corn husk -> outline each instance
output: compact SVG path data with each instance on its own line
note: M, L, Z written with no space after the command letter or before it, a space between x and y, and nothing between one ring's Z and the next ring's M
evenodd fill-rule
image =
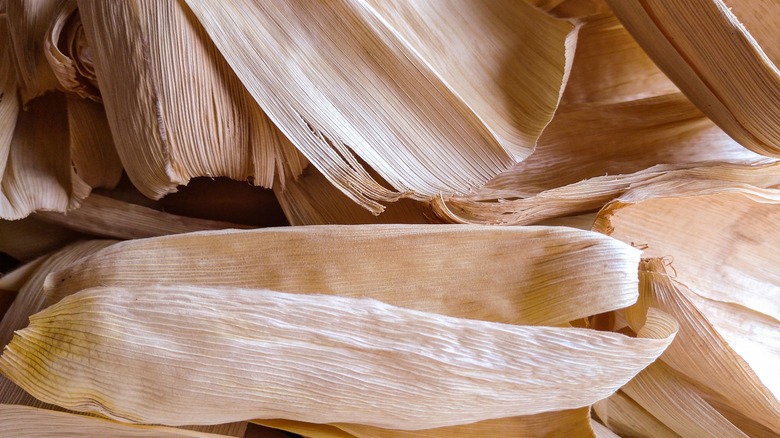
M604 0L527 0L528 3L553 16L565 19L581 21L587 21L609 12L609 8Z
M771 27L778 10L777 3L772 1L706 0L651 0L640 2L609 0L611 8L654 61L694 103L734 139L744 146L761 154L776 156L780 153L780 135L777 122L780 106L780 72L777 67L778 47Z
M290 294L261 290L150 285L137 289L105 287L82 290L30 318L30 326L17 333L0 358L0 371L41 400L79 411L95 412L120 421L174 425L219 423L257 418L287 418L318 423L349 422L407 430L447 426L515 415L524 415L586 406L608 395L659 356L674 337L677 323L661 312L650 311L638 338L577 328L527 327L461 319L400 308L372 300L319 295Z
M19 110L19 101L17 97L17 82L12 60L12 45L9 38L5 35L8 30L7 19L5 15L0 14L0 59L0 103L0 181L2 181L10 154L14 128L16 124Z
M161 426L131 425L116 422L103 419L68 413L17 405L0 404L0 435L21 438L35 438L44 436L96 438L100 437L137 438L145 437L152 438L216 438L229 436ZM243 430L240 435L233 436L243 436Z
M329 182L316 168L310 166L296 179L287 181L283 188L279 183L274 186L274 192L290 224L294 226L304 225L357 224L397 223L414 224L427 223L426 208L422 203L408 199L402 199L386 205L382 214L376 216L353 201Z
M661 359L707 394L700 394L714 407L711 399L732 409L749 420L757 422L777 433L778 403L769 386L772 378L762 379L750 365L735 350L718 331L703 313L698 310L691 298L696 294L668 274L661 259L652 259L643 263L640 273L641 296L638 304L627 312L628 320L634 328L642 324L641 314L645 309L657 306L673 315L680 323L680 331L677 338ZM778 330L776 324L772 330L754 334L759 340L776 338ZM729 379L723 379L724 372L729 374Z
M629 396L665 425L681 436L690 437L743 437L747 436L725 418L697 394L695 387L683 378L677 376L660 361L647 367L621 389Z
M78 206L80 200L89 194L90 188L73 170L71 164L67 114L65 99L60 95L50 93L28 103L28 110L19 114L2 179L2 193L0 197L0 219L20 219L37 210L65 211Z
M102 105L94 102L76 97L68 96L67 104L71 159L74 170L85 183L94 188L115 188L119 182L123 171L123 167L115 148L108 122Z
M334 184L355 201L376 214L383 209L376 201L392 201L403 195L425 200L440 193L465 193L532 152L534 135L548 122L521 124L490 117L498 112L503 117L514 109L518 100L528 105L526 98L538 93L544 100L540 116L529 114L530 120L542 120L550 116L561 90L566 69L567 36L573 27L564 21L555 26L533 27L552 18L514 1L473 7L473 18L491 16L522 21L499 27L460 27L456 33L444 32L445 20L425 20L431 14L438 14L456 22L469 4L417 3L408 6L422 9L391 20L364 2L347 0L315 4L291 1L268 4L252 0L220 5L194 0L188 3L220 50L257 102L287 137ZM500 85L502 64L517 57L517 48L523 51L523 57L544 70L532 73L545 78L543 87L512 83L521 95ZM446 59L436 41L464 34L463 58L472 68L464 71L462 63ZM431 34L416 34L407 20L424 20ZM371 177L357 157L375 170L393 189L386 188ZM513 140L519 130L531 143L504 145L497 136ZM463 73L478 74L488 82L466 86ZM533 40L549 41L543 52L535 51ZM496 126L511 126L514 133L497 132ZM522 32L529 32L535 38L522 40ZM360 56L369 51L371 58Z
M48 223L32 216L24 219L12 221L0 220L0 251L5 253L22 262L30 261L42 255L56 250L86 236L64 227Z
M593 409L599 419L613 431L621 436L625 436L669 438L675 438L679 436L624 393L619 391L609 397L594 404Z
M226 176L239 180L251 179L255 183L269 188L277 171L282 175L299 173L303 165L293 148L275 129L244 89L191 14L175 1L135 0L131 2L79 2L79 10L94 62L102 96L117 149L129 177L141 192L156 200L197 176Z
M44 43L50 25L58 13L63 0L21 0L7 2L6 10L8 33L19 83L19 91L22 102L25 106L34 98L57 88L59 84L48 63L44 51Z
M593 431L595 437L600 438L620 438L620 436L616 434L611 430L602 424L596 421L591 420L591 427Z
M60 89L84 99L88 99L98 103L102 101L98 87L97 80L91 58L77 6L76 0L60 1L55 15L52 19L43 43L44 53L52 72L59 83Z
M49 277L45 286L51 303L82 289L97 286L140 287L149 283L266 288L293 293L318 293L373 298L398 306L459 317L509 323L554 325L631 305L636 299L638 250L595 233L563 228L539 227L508 229L499 227L412 225L343 226L296 227L242 231L203 232L124 242Z
M193 218L172 214L161 211L96 194L92 194L84 200L79 208L66 213L46 212L37 213L35 217L42 221L76 231L93 235L118 239L130 239L151 237L205 230L214 230L232 228L249 228L246 226L227 222Z

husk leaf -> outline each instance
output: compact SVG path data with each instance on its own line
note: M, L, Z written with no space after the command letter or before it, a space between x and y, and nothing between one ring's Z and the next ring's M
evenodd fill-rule
M39 399L70 409L97 413L121 421L173 425L219 423L257 418L286 418L317 423L348 422L408 430L456 425L495 418L584 407L610 394L658 357L675 336L676 322L661 312L651 310L637 338L586 329L518 326L455 318L400 308L373 300L321 295L288 294L264 290L150 285L136 289L105 287L82 290L30 318L30 325L17 333L0 358L0 371Z

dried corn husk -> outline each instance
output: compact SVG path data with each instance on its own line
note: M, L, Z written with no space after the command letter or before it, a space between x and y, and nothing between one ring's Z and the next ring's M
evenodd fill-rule
M255 184L270 187L276 173L297 175L303 165L293 147L280 135L247 93L192 15L176 1L134 0L130 2L105 2L79 1L79 11L92 54L102 96L117 149L129 177L141 192L156 200L196 176L226 176L239 180L253 179Z
M697 394L695 387L666 367L663 362L659 361L647 367L622 388L622 391L670 428L681 436L694 438L727 437L743 437L747 436L725 418Z
M122 164L116 151L106 116L102 105L94 102L76 97L68 96L67 104L71 159L74 170L85 183L94 188L115 188L119 182L123 171Z
M548 327L526 327L455 318L396 307L373 300L320 295L289 294L263 290L150 285L137 289L104 287L82 290L30 318L30 325L17 333L0 358L0 371L39 399L71 409L97 413L122 421L173 425L218 423L256 418L285 418L314 422L350 422L406 430L448 426L501 417L538 413L586 406L610 394L659 356L674 337L676 323L663 313L651 310L637 338L585 329Z
M656 63L694 103L734 139L746 147L759 153L774 156L780 155L780 133L777 121L780 116L780 73L777 66L779 49L771 25L778 12L777 2L762 0L650 0L639 2L608 0L609 4L623 23Z
M44 43L49 27L55 18L64 0L18 0L7 2L6 11L7 16L8 32L15 62L21 98L22 102L25 106L34 98L57 88L59 84L48 63L44 51Z
M516 225L532 224L550 218L596 210L611 200L630 190L654 184L672 182L678 187L684 187L694 181L703 181L706 186L718 181L752 185L758 187L771 187L780 183L778 172L779 165L774 162L760 162L741 164L716 162L695 164L659 165L631 174L601 176L592 178L576 183L544 191L526 198L512 199L505 199L509 194L501 194L497 202L492 201L472 200L464 198L449 200L438 198L431 204L434 214L447 222L462 223Z
M411 431L390 430L355 424L335 424L339 429L349 432L353 437L362 438L456 438L515 436L531 437L544 436L591 437L589 408L583 408L564 410L539 414L483 421L475 423L427 430Z
M612 430L622 436L629 436L653 438L675 438L680 437L663 423L648 412L623 392L619 391L609 397L594 404L593 408L600 420Z
M522 19L507 26L457 28L459 32L446 34L448 39L463 33L465 41L462 45L471 73L478 72L487 81L483 89L464 87L462 64L443 56L440 44L443 20L425 20L431 34L416 34L404 20L388 20L365 2L344 0L313 4L290 0L271 4L253 0L218 4L197 0L187 2L245 85L276 125L320 171L349 197L376 214L383 210L378 201L392 201L403 195L425 200L440 193L465 193L532 152L534 135L546 124L563 85L566 65L567 36L573 27L563 21L554 26L533 27L553 19L516 1L476 6L474 17L496 14L503 19ZM539 66L540 70L533 73L544 79L545 87L522 87L520 93L506 93L500 72L506 60L520 58ZM467 4L417 3L427 15L406 14L410 20L423 20L430 14L439 14L457 22ZM511 114L516 101L539 102L533 95L543 98L541 117L534 111L519 128L514 122L494 118ZM394 190L381 186L355 157L369 164ZM497 136L514 140L518 131L524 136L522 144L503 145ZM535 54L531 40L549 41L549 46ZM525 30L535 37L526 39L521 36ZM514 133L501 132L509 125ZM402 37L415 38L410 43Z
M53 436L65 438L99 438L103 437L126 438L146 437L151 438L219 438L228 436L160 426L130 425L103 419L18 405L0 404L0 435L18 438L33 438ZM243 430L240 435L232 436L243 436Z
M554 16L571 20L586 21L603 14L609 12L609 8L604 0L527 0L526 2Z
M0 251L5 253L20 261L25 262L47 253L52 252L68 244L85 237L82 234L61 226L48 223L41 220L36 217L32 216L24 219L11 221L0 220Z
M150 237L204 230L213 230L231 228L248 228L247 226L225 222L194 218L176 215L129 203L96 194L92 194L83 201L81 206L64 214L52 212L45 212L37 213L35 217L45 222L66 227L73 230L93 235L121 239L129 239Z
M90 188L73 170L71 164L66 106L65 100L61 95L49 93L28 103L28 109L19 115L10 146L10 151L2 179L2 193L0 197L0 219L20 219L37 210L47 210L64 211L78 206L79 201L89 194Z
M640 301L626 313L632 327L641 326L641 314L645 309L656 306L672 314L680 322L680 331L676 340L663 356L662 360L697 386L713 393L712 397L740 412L746 417L764 425L776 433L780 428L780 403L768 386L769 381L762 379L750 365L743 360L740 356L718 332L705 315L698 310L691 298L697 294L667 274L663 261L655 258L642 263L640 274ZM754 334L758 337L777 338L778 329L776 325L773 330ZM675 267L679 275L680 268ZM724 375L730 376L725 380Z
M0 321L0 345L4 346L9 343L13 336L15 331L23 328L27 325L29 316L45 308L45 297L43 293L43 285L45 277L51 272L66 267L82 257L106 247L115 241L94 240L75 243L30 263L33 270L29 272L22 271L22 277L27 277L19 288L17 296L8 311ZM0 403L20 404L36 406L41 406L40 403L10 381L4 376L0 375Z
M290 224L295 226L302 225L355 224L390 223L402 223L411 224L427 222L425 213L426 209L422 203L408 199L401 199L385 206L385 210L379 216L375 216L350 199L346 195L333 185L314 167L310 166L296 179L287 181L283 188L279 183L274 186L274 192Z
M266 288L295 293L321 293L378 299L394 305L459 317L525 324L567 324L572 320L628 306L636 301L638 251L624 244L591 232L562 228L533 227L512 229L500 227L413 225L368 225L347 227L331 226L296 227L242 231L203 232L124 242L49 277L45 286L51 303L84 288L100 286L140 287L148 283Z
M92 62L91 55L87 46L77 6L76 0L59 1L59 7L50 25L44 41L44 53L53 73L58 81L61 89L85 99L89 99L96 102L102 102Z
M620 438L620 436L616 434L611 430L602 424L596 421L591 420L591 426L595 437L600 438Z

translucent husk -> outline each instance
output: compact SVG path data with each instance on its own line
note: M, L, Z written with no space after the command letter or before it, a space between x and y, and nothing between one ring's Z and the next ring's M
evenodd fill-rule
M453 316L510 323L555 325L633 304L636 299L638 251L624 244L592 232L555 227L506 228L502 227L417 225L358 225L296 227L242 231L203 232L123 242L49 277L46 283L46 292L51 303L84 288L99 286L140 287L149 283L262 288L299 293L318 293L374 298L394 305Z
M172 425L220 423L258 418L286 418L317 423L346 422L409 430L456 425L489 419L584 407L612 393L661 354L673 338L678 326L669 316L651 309L636 338L588 329L518 326L463 319L399 308L375 300L242 289L149 285L135 289L104 287L83 290L31 317L28 328L18 331L0 359L0 371L41 400L74 410L97 413L121 421Z
M615 13L654 61L696 105L733 138L744 146L761 154L776 156L780 155L780 131L777 120L780 115L780 71L777 66L780 53L772 25L777 22L778 4L771 0L648 0L640 2L607 0Z
M614 394L594 404L593 409L599 419L613 431L622 436L627 436L667 438L676 438L680 437L628 396L620 390Z

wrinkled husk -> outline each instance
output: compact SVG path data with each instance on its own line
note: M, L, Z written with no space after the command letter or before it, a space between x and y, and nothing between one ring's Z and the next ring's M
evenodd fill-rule
M586 406L612 393L662 353L677 332L676 322L661 312L650 310L637 338L586 329L519 326L455 318L400 308L372 300L323 295L289 294L265 290L148 285L138 289L103 287L81 290L30 318L30 326L17 332L0 359L0 371L41 400L78 411L93 412L121 421L171 425L220 423L258 418L287 418L318 423L349 422L407 430L448 426L516 415L525 415Z
M565 324L572 320L628 306L636 301L638 251L625 244L592 232L553 227L505 228L501 227L414 225L367 225L363 226L318 226L236 231L203 232L123 242L49 277L45 289L51 303L82 289L98 286L139 287L150 283L263 288L296 293L320 293L377 299L394 305L459 317L522 324Z

